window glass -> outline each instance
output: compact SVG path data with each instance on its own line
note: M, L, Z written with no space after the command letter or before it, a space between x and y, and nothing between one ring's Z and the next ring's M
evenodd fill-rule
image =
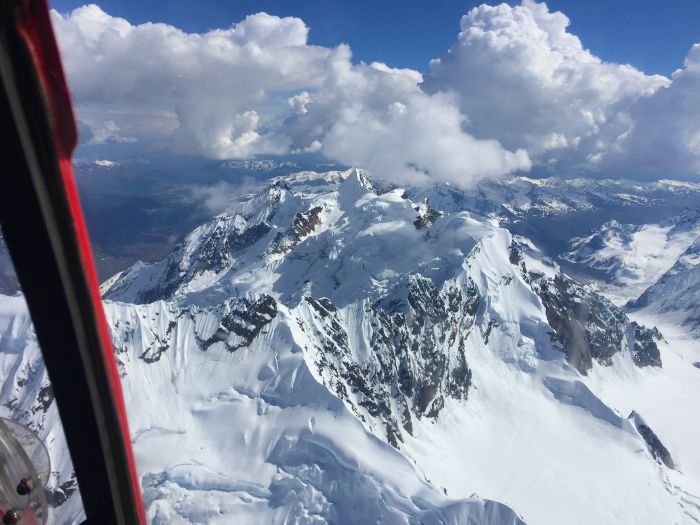
M77 482L61 424L59 411L43 361L28 309L5 243L0 233L0 419L0 443L4 467L1 474L2 490L0 508L3 512L18 511L25 519L29 519L27 512L34 511L41 516L34 499L17 493L19 484L30 479L26 492L44 495L49 523L80 523L85 519ZM27 459L38 476L38 482L33 477L17 476L20 472L28 472L26 467ZM17 443L28 457L18 455ZM24 508L28 503L33 503L28 510Z

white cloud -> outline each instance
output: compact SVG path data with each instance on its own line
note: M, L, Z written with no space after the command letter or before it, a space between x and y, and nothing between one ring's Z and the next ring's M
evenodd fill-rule
M461 185L530 167L532 161L562 168L617 169L644 165L653 170L700 171L700 131L698 127L700 50L691 50L684 69L670 78L642 73L631 66L604 62L584 48L580 40L568 31L569 20L561 13L549 11L546 5L526 0L519 6L478 6L462 18L458 38L445 55L431 62L427 77L409 69L395 69L380 63L354 64L347 44L331 48L307 44L308 29L302 20L257 13L228 28L189 34L167 24L132 24L90 5L63 15L51 12L81 121L90 128L91 142L111 142L159 136L175 151L222 159L252 157L256 155L319 152L339 162L362 166L380 176L402 182L445 180Z
M280 128L297 142L296 147L300 148L307 144L321 143L325 154L346 164L363 166L378 174L387 174L396 182L425 182L435 178L459 184L467 184L482 177L496 176L513 171L530 167L529 159L524 149L513 153L505 150L495 140L478 140L463 131L464 118L450 95L441 94L429 95L420 88L421 75L410 69L393 69L381 63L351 65L348 49L340 48L337 53L346 53L348 58L335 60L333 69L328 72L323 85L312 94L304 107L304 113L288 117Z
M287 104L290 110L294 114L306 114L308 111L306 107L311 101L311 97L307 91L302 91L302 92L287 99Z
M693 173L700 174L700 44L695 44L686 57L683 69L676 71L672 76L672 82L665 88L659 90L651 96L640 99L631 109L632 123L628 131L620 135L613 150L602 160L612 168L623 168L655 173Z
M395 70L380 64L352 65L349 47L326 48L307 44L308 27L298 18L281 18L259 13L227 29L220 29L201 34L189 34L167 24L133 24L107 14L94 4L66 14L52 13L71 87L80 112L88 107L94 121L81 117L92 129L93 142L118 137L120 111L128 117L131 134L141 123L129 119L140 111L175 115L178 124L174 132L165 125L160 126L176 151L199 154L214 158L248 158L258 154L275 154L318 151L340 162L359 164L383 177L404 180L436 178L466 184L478 177L499 175L530 166L526 151L509 152L493 140L476 140L463 130L464 117L449 96L427 94L420 89L421 74L410 70ZM101 110L106 118L101 131L95 116Z
M114 120L106 120L90 127L91 136L87 143L92 144L119 143L132 143L137 141L136 138L129 136L125 136L121 134L121 128L116 124Z
M522 5L513 7L506 4L495 6L482 5L473 9L461 19L461 30L456 41L443 57L432 61L423 87L429 92L448 91L455 93L460 108L469 118L469 129L475 136L496 138L508 148L526 148L533 158L540 161L561 157L583 158L605 148L607 143L629 128L630 122L629 109L639 98L649 94L668 84L668 79L658 75L648 76L631 66L604 62L584 48L578 37L568 32L569 20L563 13L549 11L546 4L525 0Z
M260 190L260 182L250 177L246 176L237 184L232 184L224 181L220 181L212 185L191 185L179 189L184 191L184 195L182 198L183 202L202 204L209 212L216 214L222 213L231 209L233 205L240 202L242 196L248 193Z
M129 109L131 113L146 111L174 112L179 124L172 139L177 150L202 154L215 158L233 158L249 156L257 152L274 153L285 150L285 145L268 142L259 132L260 118L256 110L266 102L268 93L312 87L325 68L330 49L306 45L307 28L300 19L274 17L263 13L251 16L227 29L214 30L203 34L189 34L169 25L148 23L135 26L123 19L110 16L95 5L87 5L63 16L53 10L52 15L71 88L79 108L107 110Z

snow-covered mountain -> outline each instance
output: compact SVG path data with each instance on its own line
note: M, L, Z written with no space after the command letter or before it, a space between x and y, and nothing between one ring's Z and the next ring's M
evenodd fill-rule
M696 207L700 197L700 183L665 180L645 182L617 179L596 179L584 178L568 179L560 177L538 178L515 176L502 179L486 180L474 188L466 190L445 184L434 187L418 189L410 192L410 196L416 201L430 195L432 204L441 210L452 211L468 210L486 216L497 217L501 224L514 233L527 236L551 257L567 250L567 245L573 238L586 236L606 222L613 220L623 224L657 224L680 212L686 207Z
M694 361L700 346L680 347L672 336L629 318L621 308L566 275L527 238L512 234L484 208L478 210L444 186L427 190L377 189L362 170L321 173L305 172L278 178L228 212L194 230L174 251L156 263L134 265L103 284L149 518L154 523L685 523L700 519L700 456L697 452L700 418L687 400L700 393ZM0 338L4 371L19 370L18 360L39 363L37 352L17 351L20 334L31 342L26 326ZM7 374L5 384L28 384L22 376ZM55 516L67 517L72 506L57 506ZM36 425L33 413L17 414L18 418ZM6 312L7 327L20 314Z
M624 305L627 310L637 312L641 317L683 326L692 337L700 338L700 208L690 208L656 224L621 224L616 221L610 221L586 236L574 239L569 243L569 251L560 255L559 259L568 271L578 274L598 291L619 305Z
M252 161L218 161L168 156L146 162L121 158L117 164L75 159L74 164L84 212L90 228L99 273L104 280L140 260L151 262L162 258L186 235L213 215L227 210L242 191L255 191L267 184L270 178L306 170L325 171L343 169L315 159L267 159ZM411 200L422 203L425 196L430 196L436 208L449 212L467 210L479 215L495 217L512 232L530 238L549 256L554 257L565 251L572 238L586 236L606 222L615 220L622 224L657 224L680 212L685 207L696 207L700 201L700 183L665 180L645 182L615 179L573 179L512 176L494 180L486 180L467 190L445 184L438 187L407 189ZM380 186L390 186L391 173L386 180L374 182Z
M476 188L465 190L446 184L420 190L441 199L445 208L457 208L462 209L466 206L471 209L480 208L485 211L501 213L503 209L508 210L515 217L523 218L529 214L548 215L555 215L563 213L579 213L587 210L604 208L612 210L619 206L630 207L638 205L648 205L661 206L670 204L669 199L687 196L697 196L700 192L700 183L665 180L644 182L621 179L564 178L560 177L536 178L524 176L513 176L504 178L484 180Z
M569 251L561 255L561 259L578 270L596 277L606 285L600 289L612 300L622 305L629 301L637 299L644 291L675 265L679 258L700 236L700 208L686 210L658 224L621 224L615 220L608 222L587 236L574 239L569 243Z
M700 236L698 236L670 269L665 273L637 299L628 304L628 309L644 311L647 316L651 315L667 317L670 321L681 325L687 328L693 336L700 338Z
M260 160L233 160L224 162L223 165L225 168L238 169L269 172L276 169L283 168L298 169L301 167L296 162L290 161Z

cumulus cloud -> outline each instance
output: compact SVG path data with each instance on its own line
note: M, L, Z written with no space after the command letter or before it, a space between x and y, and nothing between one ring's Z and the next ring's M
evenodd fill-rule
M421 74L409 69L394 69L380 63L351 65L348 48L340 48L337 53L347 55L336 59L319 89L307 97L295 116L290 114L279 128L294 138L296 148L322 147L325 154L346 164L364 166L380 174L390 174L394 181L421 183L435 178L459 184L531 167L525 150L505 151L496 140L478 140L463 130L464 119L451 95L441 94L429 95L420 88Z
M161 126L174 151L199 154L214 158L248 158L256 155L318 152L341 162L361 165L380 176L402 181L438 179L465 185L478 177L499 175L531 166L525 150L507 151L495 140L477 140L463 130L464 118L451 96L426 94L419 85L423 77L415 71L392 69L381 64L352 64L350 48L344 44L332 49L307 44L308 29L299 18L280 18L259 12L228 28L192 35L165 24L133 24L107 14L94 4L64 14L52 13L71 88L80 110L88 107L94 120L86 121L93 133L92 141L121 141L119 110L128 116L143 111L176 115L176 127ZM109 117L101 123L94 118L96 107ZM139 134L130 129L128 137Z
M630 124L629 109L637 100L654 92L670 83L664 76L646 75L631 66L604 62L584 48L578 37L568 32L569 20L562 12L550 12L545 4L525 0L522 5L513 7L503 4L494 7L482 5L473 9L461 19L460 33L446 55L432 61L423 88L430 92L447 91L455 93L461 111L469 117L469 129L475 136L496 138L508 148L524 148L538 161L575 157L584 162L589 155L604 152L610 141L628 129Z
M479 179L531 168L533 163L592 170L645 165L656 170L700 171L700 138L698 108L700 50L691 50L684 68L670 79L657 75L648 75L628 65L608 63L591 54L568 28L569 18L541 3L525 0L521 6L479 6L463 16L457 40L444 55L432 61L425 77L415 70L392 68L382 63L353 63L350 47L342 44L332 48L308 44L308 28L299 18L255 14L230 27L199 34L185 32L166 24L132 24L89 4L68 14L51 12L80 118L90 129L90 141L109 142L140 139L144 136L161 136L174 151L224 159L273 154L319 153L342 163L362 166L387 179L417 183L440 179L465 186Z
M172 138L175 148L183 152L198 153L215 158L239 158L261 153L277 153L285 150L285 144L267 140L260 128L262 120L256 109L265 103L269 93L314 86L314 80L323 70L331 49L306 45L308 29L300 19L275 17L263 13L251 16L228 29L215 30L202 34L188 34L170 25L148 23L134 26L124 19L110 16L96 5L87 5L64 16L53 10L52 15L72 91L79 107L98 108L103 111L128 108L132 114L140 111L174 113L178 121Z
M122 143L132 143L137 141L137 139L129 136L125 136L121 134L121 128L116 124L114 120L107 120L98 125L96 125L90 129L92 136L87 142L89 144Z
M605 157L600 158L602 164L620 169L624 168L656 173L662 172L681 173L692 172L700 175L700 44L695 44L686 57L683 69L677 70L672 76L672 81L667 87L659 90L651 96L640 99L631 109L632 123L628 131L620 135L611 152Z

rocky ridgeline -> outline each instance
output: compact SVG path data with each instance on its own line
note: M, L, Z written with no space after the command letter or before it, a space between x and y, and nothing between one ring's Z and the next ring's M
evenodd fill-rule
M628 417L632 422L639 433L645 442L653 458L660 463L671 469L676 467L669 451L663 444L656 434L642 417L642 416L633 410Z
M264 327L277 316L278 310L276 301L270 295L264 295L258 298L231 298L218 305L203 308L192 305L183 308L161 301L148 305L130 306L118 305L120 312L113 320L113 340L118 360L122 365L120 357L136 348L141 349L136 356L147 363L156 363L174 344L178 337L186 338L189 334L199 350L206 351L215 344L222 344L229 353L249 346Z
M553 278L537 271L529 271L523 261L518 244L514 240L509 249L509 261L519 267L524 278L540 298L545 309L548 323L554 331L553 336L561 345L570 363L581 373L585 375L593 367L593 360L604 366L611 366L613 356L627 348L631 349L633 362L638 366L662 366L660 352L656 343L663 338L656 327L649 329L630 320L623 310L607 299L563 274L557 273Z
M278 232L268 247L267 252L271 254L283 255L289 252L299 244L317 228L321 223L320 217L322 210L321 206L316 206L304 212L298 212L295 216L292 226L284 232Z
M305 350L310 353L318 373L326 385L351 407L357 416L372 427L373 420L381 422L388 442L395 446L402 440L400 427L411 435L413 431L413 418L436 418L444 406L446 397L466 400L471 382L471 372L466 359L465 344L473 325L479 301L474 285L462 286L451 280L438 289L430 279L417 275L411 275L383 298L374 302L363 301L359 304L340 310L328 299L305 298L303 307L297 318L298 327L306 336Z

